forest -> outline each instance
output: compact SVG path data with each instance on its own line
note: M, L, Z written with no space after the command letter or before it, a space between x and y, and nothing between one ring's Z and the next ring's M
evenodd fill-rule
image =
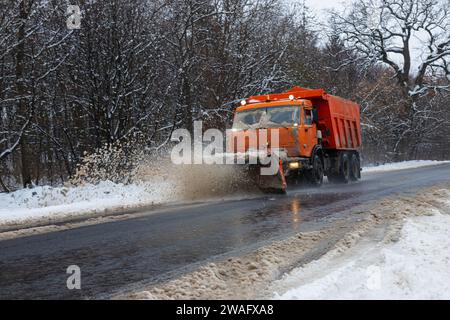
M86 156L108 148L120 148L121 162L133 152L128 149L141 150L149 157L169 147L171 133L178 128L192 129L194 120L202 120L205 128L229 129L234 109L241 99L251 95L281 91L296 85L309 88L324 88L329 92L358 102L361 106L363 137L362 157L365 164L418 159L449 159L450 152L450 0L355 0L347 8L318 14L299 1L269 0L0 0L0 193L41 184L57 185L71 179ZM77 16L67 8L70 4L80 7L79 26L70 25Z

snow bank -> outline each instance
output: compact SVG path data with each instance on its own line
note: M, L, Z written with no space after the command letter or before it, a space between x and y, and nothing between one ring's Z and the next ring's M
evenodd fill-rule
M364 167L363 169L363 173L380 172L399 170L417 168L427 166L438 165L448 163L450 163L450 161L445 161L423 160L413 160L411 161L407 161L394 163L390 163L377 166L372 166Z
M257 195L253 186L246 178L242 171L233 166L225 165L176 165L154 164L140 167L136 174L139 178L136 183L126 185L109 181L102 181L96 184L88 183L82 184L76 187L59 187L41 186L30 189L23 189L8 194L0 192L0 224L21 222L24 220L49 219L69 216L100 213L106 210L112 211L131 208L137 208L148 205L186 201L186 202L225 199L237 199ZM96 179L106 175L96 172Z
M348 257L343 259L330 255L326 255L321 259L294 270L281 280L277 287L284 289L282 294L274 293L274 299L450 299L450 223L450 216L435 212L435 216L425 216L408 219L403 228L398 242L387 244L369 245L354 252Z
M144 183L127 185L117 184L109 181L105 181L95 185L91 184L75 187L54 187L46 186L36 187L32 189L23 189L7 194L6 193L0 194L0 224L14 221L15 222L32 219L62 217L77 214L102 212L107 209L135 207L142 205L149 205L166 201L170 201L174 196L172 192L173 188L169 182L163 181L151 183Z
M167 176L150 172L150 177L142 182L128 185L118 184L108 181L104 181L97 184L88 184L76 187L58 187L42 186L31 189L24 189L8 194L0 192L0 224L45 218L49 219L76 215L101 213L107 210L130 208L176 201L220 197L228 197L238 190L237 194L241 196L251 196L254 192L254 187L246 184L245 177L232 166L208 166L191 166L187 168L180 166L168 170L172 175ZM381 166L365 168L363 172L373 172L405 169L446 163L450 163L450 161L409 161L400 163L386 164Z

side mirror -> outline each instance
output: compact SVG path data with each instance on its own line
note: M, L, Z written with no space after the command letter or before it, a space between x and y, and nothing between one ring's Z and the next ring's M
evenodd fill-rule
M316 108L315 107L312 111L313 115L313 123L318 123L318 112Z

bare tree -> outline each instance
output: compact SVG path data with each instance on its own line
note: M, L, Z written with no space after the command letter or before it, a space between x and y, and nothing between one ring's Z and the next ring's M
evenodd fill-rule
M429 90L450 90L450 73L449 67L450 49L450 0L407 0L403 1L393 0L359 0L354 4L349 13L341 14L334 12L333 19L347 46L346 51L354 51L353 61L357 60L365 65L382 62L392 68L399 83L408 95L415 98L428 93ZM435 76L445 74L449 82L448 84L434 84ZM419 62L418 70L413 70L413 62ZM417 44L421 46L418 50L412 50Z
M126 169L133 147L147 154L164 150L174 129L181 127L191 129L194 120L203 120L205 127L225 128L229 123L236 103L245 96L282 90L294 85L325 88L330 92L361 102L363 112L364 138L367 143L364 152L373 159L392 160L394 154L408 154L415 157L435 148L449 150L450 142L440 137L448 135L448 96L442 95L449 90L449 0L372 0L359 0L344 14L334 14L328 43L324 46L319 41L321 30L305 5L293 6L282 0L112 0L108 1L58 0L0 1L0 186L5 190L32 184L59 183L72 176L85 154L119 145L124 146L120 162ZM66 10L69 3L79 5L81 12L81 28L73 31L66 28ZM421 52L413 49L417 44L421 44ZM378 156L380 149L387 157Z
M450 0L407 0L403 1L393 0L359 0L353 4L348 12L340 13L334 12L332 18L333 23L342 37L346 46L345 50L348 54L348 58L343 60L339 67L352 63L356 63L364 68L379 64L387 65L393 72L398 85L402 91L401 97L396 97L404 100L402 111L398 110L395 124L397 141L394 147L394 151L399 153L407 140L410 146L419 143L430 129L447 125L427 96L432 93L450 92L450 74L449 70L450 52ZM419 64L417 69L413 69L415 64ZM412 156L410 151L406 156Z
M20 149L19 166L23 186L30 186L32 182L32 166L40 161L40 157L36 157L36 151L34 147L35 138L30 126L38 120L33 118L35 114L45 114L47 99L46 91L51 85L49 79L65 61L67 55L61 54L54 59L50 58L52 52L62 45L70 34L61 23L52 25L51 21L55 16L61 17L64 10L54 1L20 0L22 1L1 2L0 29L0 108L1 122L0 149L1 153L0 160Z

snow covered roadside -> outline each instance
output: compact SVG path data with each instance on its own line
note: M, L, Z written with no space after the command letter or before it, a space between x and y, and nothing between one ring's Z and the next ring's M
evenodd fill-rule
M254 251L230 257L226 256L216 261L201 265L193 271L157 284L143 282L128 288L123 288L110 298L117 299L280 299L311 298L364 298L362 294L354 288L370 288L379 295L375 298L386 298L380 290L390 281L397 281L401 290L415 293L426 292L415 277L420 272L427 272L427 280L436 291L447 289L450 261L449 241L444 238L450 230L450 222L447 218L443 226L441 220L423 224L420 219L427 221L425 215L435 214L437 218L450 217L450 184L425 189L412 197L406 196L389 197L372 204L363 204L341 213L337 219L279 241L275 241ZM403 237L404 221L411 221L414 232L409 232L406 245L403 240L394 242ZM424 233L428 235L421 238L419 249L407 245L416 243L415 237ZM392 253L384 257L379 252L383 249ZM388 275L387 270L394 270L392 278L383 278ZM425 270L429 261L439 261ZM439 282L433 284L430 279L430 273L436 275L431 278ZM408 288L410 278L416 279L412 286ZM389 269L382 269L385 264L393 266ZM436 240L442 244L435 246Z
M394 163L389 163L377 166L369 166L363 168L363 173L381 172L398 170L418 168L428 166L450 163L450 161L445 161L425 160L412 160L410 161L406 161Z
M131 208L161 203L172 199L173 195L172 191L173 189L170 183L163 181L152 183L146 183L126 185L114 183L110 181L105 181L95 185L89 184L77 187L56 187L42 186L29 189L24 189L7 194L6 193L0 194L0 225L10 223L18 223L33 220L59 218L68 216L101 213L108 210Z
M98 214L117 210L138 208L155 204L171 203L182 200L185 193L191 193L187 198L199 194L214 197L215 188L225 181L229 181L232 173L225 167L219 172L210 168L199 167L192 171L192 174L182 178L184 182L180 182L180 177L169 179L157 179L152 177L151 181L127 185L117 184L107 180L95 185L89 184L76 187L56 187L42 186L31 189L23 189L8 194L0 192L0 225L26 223L30 221L49 220L68 217ZM425 166L442 164L450 161L408 161L399 163L387 164L375 167L364 168L364 173L414 168ZM200 171L205 180L195 181L195 176L199 176ZM222 194L228 195L226 190ZM239 192L242 197L243 192Z
M450 299L450 215L442 213L435 208L426 213L433 215L407 218L400 232L397 242L379 242L372 243L362 242L344 254L335 251L331 251L321 258L302 267L293 270L274 284L275 292L273 299ZM447 207L450 208L450 193L448 193Z

